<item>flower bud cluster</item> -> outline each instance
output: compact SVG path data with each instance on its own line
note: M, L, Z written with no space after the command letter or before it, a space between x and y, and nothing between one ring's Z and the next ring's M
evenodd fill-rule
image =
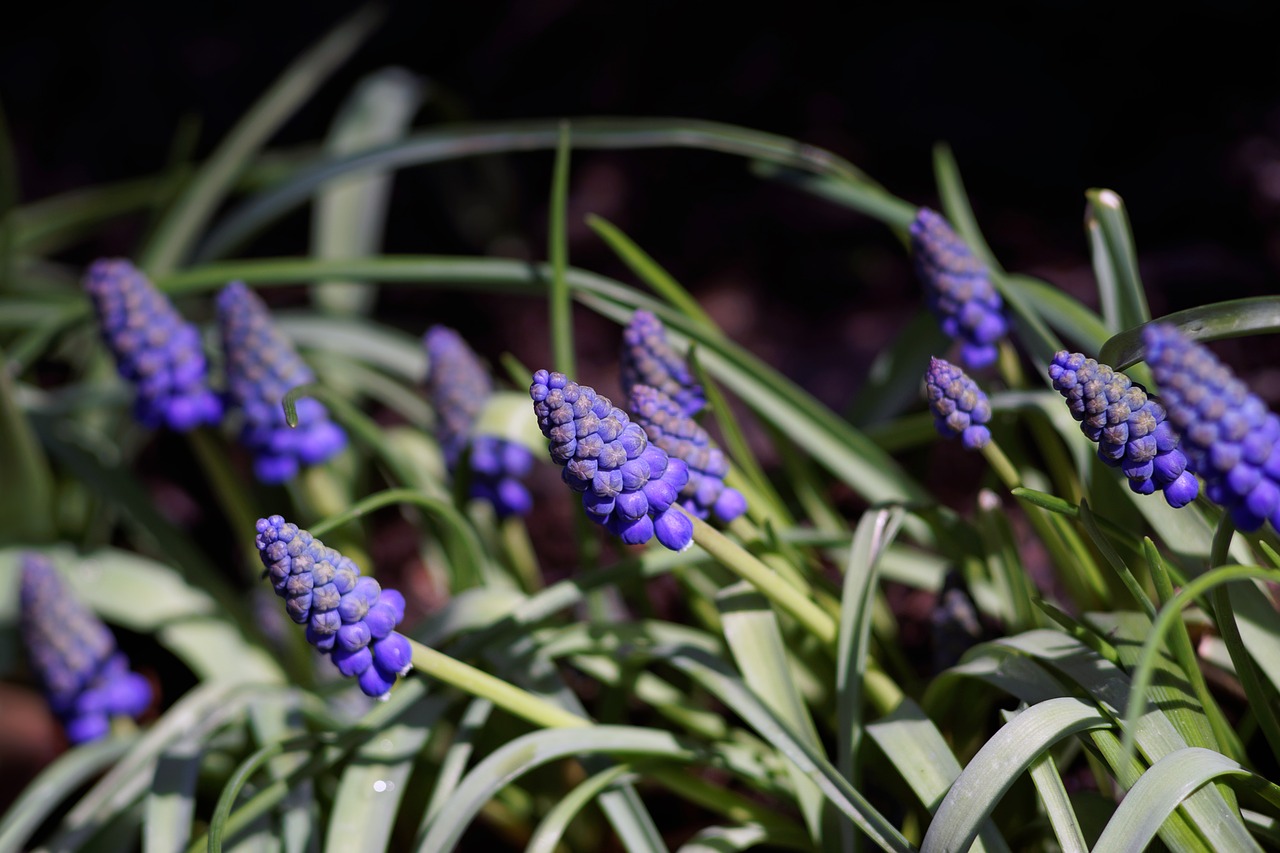
M276 594L285 599L288 616L296 623L305 625L308 642L329 655L343 676L356 678L363 693L379 699L387 697L398 676L406 674L412 666L412 651L407 639L394 630L404 615L405 600L397 590L382 589L376 580L361 575L358 565L277 514L257 521L256 547Z
M499 436L487 435L472 436L474 425L492 391L492 383L480 360L456 331L441 325L431 326L423 337L423 344L428 356L427 394L436 414L436 435L449 471L454 472L470 445L470 497L489 500L499 518L526 514L532 507L531 495L522 481L532 469L533 455L527 447Z
M1179 448L1179 435L1167 419L1165 409L1126 375L1079 353L1059 351L1047 371L1054 387L1066 399L1073 418L1078 421L1085 436L1099 445L1098 456L1108 466L1120 469L1128 479L1131 490L1140 494L1151 494L1159 488L1168 503L1175 508L1184 506L1197 496L1198 484L1193 474L1187 470L1187 459Z
M222 403L207 385L207 366L196 327L182 319L170 301L130 262L118 259L100 259L91 265L82 283L94 306L103 340L114 355L119 374L136 388L135 417L145 426L153 428L163 425L178 431L187 431L204 424L216 424L222 416Z
M151 684L141 676L130 671L128 661L119 650L109 629L86 606L76 599L46 557L27 552L20 557L20 632L32 669L42 685L53 711L63 724L69 740L76 745L106 736L112 716L139 717L152 702Z
M679 495L685 509L700 518L706 519L713 514L718 521L728 523L746 511L747 503L742 494L724 484L724 479L730 468L725 455L702 427L684 413L679 405L666 394L647 385L635 385L631 391L629 409L645 431L649 440L674 458L683 460L688 465L689 479Z
M564 374L538 370L529 389L539 427L548 440L550 457L562 467L562 480L582 496L582 503L589 518L621 537L628 544L642 544L656 536L661 545L679 552L690 546L693 533L691 520L676 506L680 492L689 481L689 468L683 460L671 458L658 446L649 442L644 429L592 388L571 382Z
M961 360L969 369L980 369L993 363L997 356L996 343L1007 334L1008 326L1000 296L991 283L989 271L977 258L941 215L930 209L921 207L911 225L910 235L916 269L924 287L926 303L938 319L945 334L960 342Z
M624 330L620 358L620 368L623 391L629 396L636 385L647 385L662 392L675 401L687 416L695 415L706 405L703 388L698 384L683 357L677 354L667 339L665 327L653 313L641 309L636 310L631 321Z
M959 437L967 449L980 449L990 441L991 436L987 425L992 413L988 398L971 378L958 368L945 360L931 356L930 366L925 376L925 390L929 406L935 417L935 427L945 437Z
M1280 419L1204 346L1188 340L1174 325L1156 324L1144 329L1145 358L1158 384L1171 421L1182 437L1181 447L1189 462L1189 468L1204 480L1206 497L1228 510L1237 528L1252 532L1268 520L1280 530Z
M216 300L217 314L224 350L228 400L244 417L239 440L254 456L254 473L261 482L271 484L285 482L296 475L300 466L323 463L346 447L347 438L343 430L331 421L323 404L306 397L297 402L298 427L288 426L281 402L291 388L313 382L314 375L273 322L264 302L241 282L230 283L219 293Z

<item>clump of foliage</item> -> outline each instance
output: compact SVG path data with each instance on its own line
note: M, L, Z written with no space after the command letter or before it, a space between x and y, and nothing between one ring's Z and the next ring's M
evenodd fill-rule
M471 843L525 850L1103 850L1248 850L1279 845L1280 625L1268 583L1280 580L1280 423L1203 342L1275 329L1275 299L1215 303L1152 320L1122 202L1112 191L1089 190L1086 224L1100 312L1044 281L1003 269L984 241L947 149L934 158L941 213L891 195L837 155L744 128L688 121L595 119L417 130L384 121L363 148L319 156L269 150L267 141L376 23L362 11L293 64L206 161L156 193L111 186L0 208L0 584L0 676L47 692L71 744L0 818L0 850L448 850ZM622 282L568 265L564 200L575 149L698 147L749 160L756 175L875 218L902 238L939 331L900 337L883 352L854 409L877 414L873 427L835 413L726 334L657 260L604 220L589 222L632 274ZM380 222L395 171L462 156L555 151L547 263L379 253L377 233L327 223ZM407 333L376 311L376 288L387 284L526 297L530 323L550 323L551 348L536 372L508 357L495 374L458 333L438 323ZM64 260L86 234L144 208L156 225L130 257L81 268ZM884 590L889 583L935 594L933 667L907 655ZM617 323L622 377L585 376L575 357L572 303ZM246 244L305 202L317 209L314 243L293 257L248 257ZM156 498L165 479L199 484L224 535L198 535ZM417 577L385 577L378 545L389 530L411 531L418 564L445 593L428 608ZM275 318L265 307L279 285L308 285L308 308ZM929 487L980 467L983 482L943 503ZM144 454L159 441L182 463L157 472ZM742 426L750 418L771 443L768 466ZM617 382L629 399L612 401L591 388ZM349 122L367 121L377 102L343 112ZM127 637L128 665L105 626Z

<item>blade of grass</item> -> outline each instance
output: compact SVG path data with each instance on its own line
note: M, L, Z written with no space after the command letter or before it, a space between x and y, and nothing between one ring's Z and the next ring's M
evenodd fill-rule
M1174 325L1189 339L1195 341L1209 341L1265 333L1280 332L1280 296L1265 296L1218 302L1172 313L1158 318L1154 321ZM1123 331L1107 339L1097 358L1118 370L1122 370L1144 359L1145 348L1142 342L1143 326Z
M1113 333L1141 325L1151 318L1139 272L1132 232L1122 199L1113 190L1096 188L1086 191L1087 204L1085 226L1089 236L1094 268L1098 281L1100 298L1107 327Z
M548 257L551 274L548 293L554 368L570 377L576 376L572 310L572 296L566 279L567 257L567 230L566 226L570 155L572 140L569 121L560 123L554 166L549 214Z
M991 270L998 273L1004 271L982 235L965 190L955 158L949 146L944 143L937 143L933 150L933 167L942 205L947 217L973 253Z
M0 351L0 471L4 472L4 486L0 490L0 545L18 542L40 542L53 538L53 480L47 457L41 448L32 424L20 408L15 397L15 383L4 362L4 354Z
M153 277L163 275L182 264L196 238L249 160L276 131L354 51L380 22L383 13L378 7L368 6L361 9L340 24L313 47L293 62L225 138L196 175L161 224L150 243L141 253L142 265Z

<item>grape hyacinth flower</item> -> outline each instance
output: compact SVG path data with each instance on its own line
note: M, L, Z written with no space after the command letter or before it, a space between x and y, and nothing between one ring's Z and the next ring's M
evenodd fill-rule
M1170 421L1183 437L1181 446L1191 469L1204 480L1206 497L1227 509L1238 530L1253 531L1269 519L1280 530L1280 419L1204 346L1188 340L1176 327L1164 323L1146 327L1143 334L1147 361L1160 388Z
M119 375L134 386L136 393L134 412L136 419L149 429L164 425L176 431L187 431L204 424L217 424L222 416L222 403L207 385L207 365L196 326L183 320L170 301L131 263L122 259L101 259L90 265L83 283L97 316L102 338L114 355Z
M548 440L550 457L562 467L562 480L582 496L582 502L589 518L622 538L626 544L643 544L655 536L664 547L680 552L692 545L693 523L677 506L678 496L690 478L687 464L649 442L644 429L604 396L597 395L593 388L572 383L564 374L539 370L534 374L530 390L539 427Z
M1159 488L1170 506L1179 508L1191 502L1198 493L1198 481L1187 469L1187 459L1179 447L1180 439L1159 403L1149 398L1144 388L1124 374L1079 353L1059 351L1047 371L1054 387L1066 399L1073 418L1078 421L1085 436L1099 445L1098 456L1108 467L1119 468L1128 479L1131 490L1140 494L1151 494Z
M686 415L693 416L704 408L706 401L702 387L698 384L684 358L677 354L667 339L665 328L657 317L646 309L635 310L632 320L624 330L620 359L621 380L624 393L630 395L636 385L646 385L659 390L675 401Z
M306 625L306 640L329 656L342 675L357 679L360 689L368 696L385 700L398 678L412 669L412 650L406 637L393 630L404 617L405 599L396 589L382 589L376 580L361 575L358 565L277 514L257 521L256 547L277 595L285 599L288 616L296 623Z
M926 399L935 418L935 427L945 437L959 437L966 448L973 450L980 449L990 441L991 436L987 425L992 413L988 398L971 378L958 368L945 360L931 356L930 366L925 376Z
M692 514L705 520L713 513L717 520L727 523L741 515L747 509L747 502L741 493L725 485L724 478L729 468L725 454L711 439L706 430L685 414L677 403L661 391L646 385L637 385L632 388L629 405L637 423L643 427L649 440L663 450L671 457L683 460L688 465L689 475L688 482L680 492L681 504Z
M281 402L291 388L313 382L315 377L273 321L263 300L241 282L232 282L219 293L216 300L217 316L222 338L230 402L242 412L244 420L239 440L254 456L254 473L262 483L277 484L293 478L301 466L325 462L345 447L348 439L342 429L331 422L323 404L307 397L297 402L298 427L288 426Z
M922 206L909 228L916 271L923 284L927 305L938 319L945 334L961 343L961 361L970 369L981 369L995 362L997 355L996 343L1007 334L1008 326L1000 296L991 283L989 271L939 213Z
M80 744L106 736L112 716L139 717L152 702L152 687L146 679L130 670L125 655L118 650L113 635L102 621L74 596L47 558L34 553L24 553L20 558L20 632L32 668L41 683L55 715L60 719L71 743Z
M533 455L527 447L499 436L487 435L472 436L474 425L492 391L491 379L477 356L455 330L436 324L422 338L429 360L426 384L428 396L436 413L436 435L450 474L456 469L470 444L470 497L483 499L492 504L499 518L526 514L532 507L531 495L522 481L532 469Z

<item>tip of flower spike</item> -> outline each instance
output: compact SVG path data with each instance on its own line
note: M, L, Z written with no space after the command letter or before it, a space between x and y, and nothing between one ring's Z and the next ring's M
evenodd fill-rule
M654 313L638 308L624 331L620 357L621 376L624 393L630 395L637 385L646 385L658 389L675 401L686 415L693 416L706 406L705 392L695 378L684 357L677 353L668 340L665 327Z
M176 431L187 431L206 424L216 424L222 417L222 401L206 385L207 366L196 327L184 321L172 304L131 262L121 259L99 259L87 269L83 286L93 305L103 342L115 357L118 374L135 387L134 417L149 428L165 426Z
M975 382L956 366L940 358L931 357L930 366L924 377L926 399L935 418L935 425L941 435L951 438L960 438L966 448L974 450L981 449L990 441L990 432L986 426L992 415L989 400Z
M379 699L388 693L399 676L407 672L412 653L407 639L393 629L404 617L404 597L397 591L383 588L372 578L361 576L359 567L351 560L278 515L257 520L255 545L277 596L285 599L287 612L295 622L306 625L307 640L329 656L342 675L356 679L362 692Z

